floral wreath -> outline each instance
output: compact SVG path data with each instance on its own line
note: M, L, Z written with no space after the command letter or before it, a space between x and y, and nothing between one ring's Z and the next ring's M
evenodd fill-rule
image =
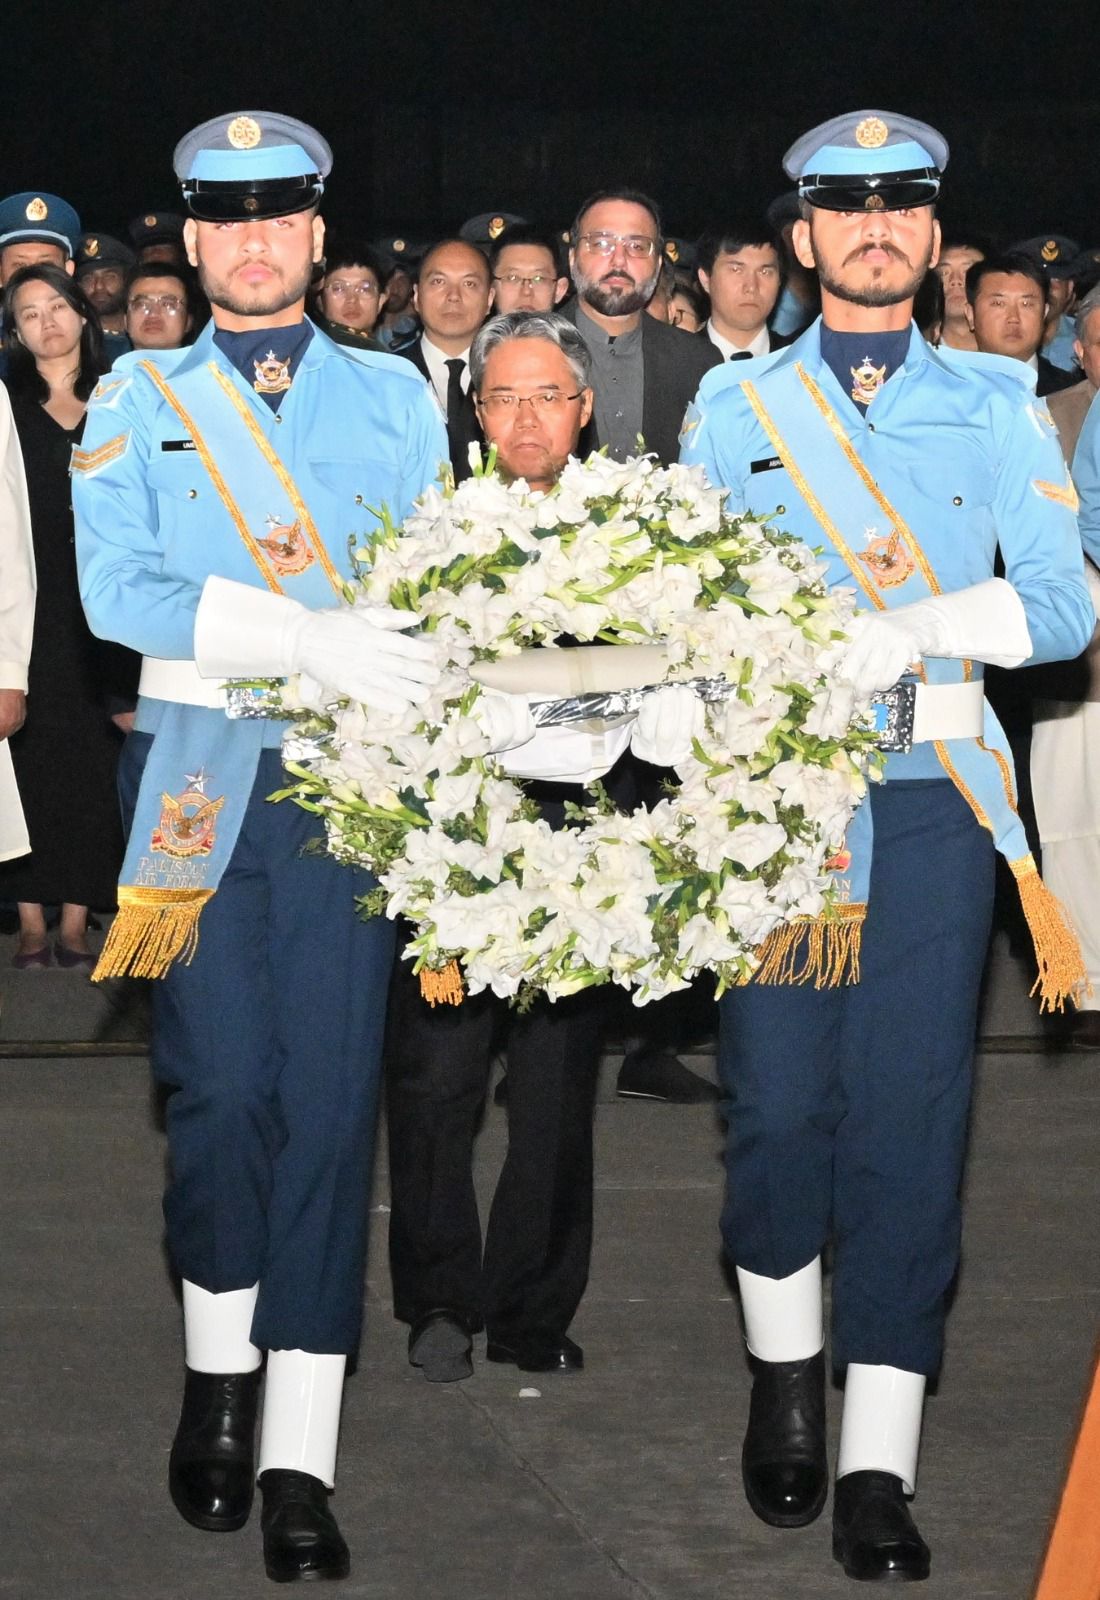
M351 604L406 607L444 644L448 665L427 703L398 715L322 695L310 704L296 679L283 689L283 707L296 717L283 756L294 783L280 793L324 816L330 853L374 872L379 886L360 901L364 913L408 917L417 929L407 948L429 999L461 999L456 961L471 993L486 990L527 1003L539 991L555 998L609 981L631 990L638 1005L685 986L704 968L715 972L720 990L754 975L769 937L806 919L828 918L838 899L831 872L874 760L874 732L852 689L834 677L855 597L826 588L823 565L806 546L765 519L731 516L698 467L659 467L651 458L571 460L548 493L497 476L492 451L465 483L429 489L400 528L382 512L379 529L352 553ZM566 634L576 641L663 644L669 682L724 679L729 692L706 705L705 721L666 796L653 809L619 813L599 783L578 791L563 827L554 831L492 753L472 666L535 646L554 649Z

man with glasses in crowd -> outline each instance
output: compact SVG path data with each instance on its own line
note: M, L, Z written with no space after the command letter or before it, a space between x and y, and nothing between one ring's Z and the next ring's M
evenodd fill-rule
M562 271L557 249L552 239L538 230L524 224L508 227L492 244L489 255L493 310L499 314L521 311L548 312L559 304L568 291L569 281Z
M125 293L125 330L133 349L176 349L188 343L195 324L193 287L182 269L156 262L136 265L128 275Z
M648 449L664 466L677 459L680 424L704 374L724 360L716 346L644 313L656 290L663 263L663 231L657 203L637 190L620 188L596 192L583 203L572 226L569 264L577 298L562 311L574 324L591 356L594 414L580 441L580 455L602 446L618 461ZM673 1040L682 1029L683 1008L665 1001L646 1009L643 1038L629 1037L617 1085L618 1094L679 1104L717 1098L714 1085L690 1071L677 1057ZM629 809L641 799L654 804L661 798L661 781L628 755L609 781L617 803Z

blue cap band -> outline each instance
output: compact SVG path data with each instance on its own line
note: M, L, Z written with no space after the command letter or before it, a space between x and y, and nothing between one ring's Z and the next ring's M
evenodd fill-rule
M892 173L898 173L924 167L936 167L937 163L927 149L915 141L904 141L872 149L835 145L826 145L814 150L799 176L804 177L808 174L825 174L831 176L880 176L887 178Z
M202 149L197 152L190 170L182 179L185 186L189 181L210 182L255 182L286 178L317 177L317 164L300 145L290 143L249 150L226 150Z

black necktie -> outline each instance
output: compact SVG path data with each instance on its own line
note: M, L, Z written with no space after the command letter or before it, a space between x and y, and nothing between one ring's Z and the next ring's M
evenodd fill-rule
M728 360L733 361L752 359L752 352L745 350L734 350Z
M462 423L465 409L465 396L462 385L462 378L467 364L462 358L447 359L448 379L446 409L447 432L453 460L456 453L456 440L460 454L463 449L464 443Z

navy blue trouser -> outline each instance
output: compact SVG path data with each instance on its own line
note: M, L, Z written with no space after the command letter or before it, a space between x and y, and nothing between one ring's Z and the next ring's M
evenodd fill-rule
M836 1367L855 1362L932 1374L941 1361L946 1296L957 1267L960 1237L960 1184L969 1106L978 996L992 915L993 842L949 781L890 782L871 791L874 851L859 984L835 989L753 985L727 993L720 1003L719 1062L728 1101L727 1192L721 1227L727 1254L736 1265L776 1280L794 1273L819 1255L831 1232L834 1245L832 1355Z
M154 986L153 1064L157 1077L172 1089L166 1109L171 1173L164 1204L170 1256L180 1275L213 1293L260 1285L251 1338L261 1348L299 1348L316 1353L351 1353L361 1326L367 1213L388 983L394 943L394 926L381 918L365 923L357 917L353 899L374 884L369 875L302 849L322 833L321 821L288 801L272 804L265 797L286 782L277 750L265 750L233 855L216 892L200 916L198 948L191 965L177 964ZM126 742L120 767L120 787L128 826L151 737L135 732Z

